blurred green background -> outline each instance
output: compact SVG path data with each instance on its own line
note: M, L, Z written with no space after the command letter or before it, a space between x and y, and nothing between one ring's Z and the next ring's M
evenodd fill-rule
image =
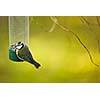
M26 62L14 62L9 60L8 53L9 42L8 21L8 17L6 16L1 16L0 19L0 46L1 44L0 53L0 82L28 82L36 83L41 82L54 82L52 83L58 82L62 83L71 82L100 82L100 67L97 68L97 67L92 64L86 51L79 42L73 35L72 33L63 31L61 28L54 24L54 23L49 16L30 16L30 48L33 55L36 60L41 64L41 68L37 69L32 65ZM57 16L58 22L65 27L69 28L71 30L77 34L90 51L95 62L96 63L100 65L100 47L99 43L100 39L100 32L99 19L100 17L91 16L87 17L87 16L83 17L77 16Z

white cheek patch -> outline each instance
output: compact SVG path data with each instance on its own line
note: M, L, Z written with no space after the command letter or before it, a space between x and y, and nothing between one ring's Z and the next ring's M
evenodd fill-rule
M20 49L22 48L22 45L20 46L15 47L18 49Z

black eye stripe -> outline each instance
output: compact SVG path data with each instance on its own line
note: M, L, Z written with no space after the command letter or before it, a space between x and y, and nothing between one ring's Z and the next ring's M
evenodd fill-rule
M21 44L21 42L18 42L18 44Z

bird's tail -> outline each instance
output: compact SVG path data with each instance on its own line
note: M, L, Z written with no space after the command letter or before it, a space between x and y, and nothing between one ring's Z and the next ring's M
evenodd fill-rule
M35 65L36 68L39 68L40 66L40 64L34 60L33 59L30 63Z
M27 59L23 59L32 64L37 68L41 67L39 66L41 65L32 58L31 59L29 58L25 58Z

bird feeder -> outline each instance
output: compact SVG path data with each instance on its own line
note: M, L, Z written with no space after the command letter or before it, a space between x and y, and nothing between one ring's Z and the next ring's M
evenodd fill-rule
M20 41L22 42L29 47L29 17L27 16L9 16L9 59L15 61L23 61L19 59L18 58L15 53L15 51L13 45Z

